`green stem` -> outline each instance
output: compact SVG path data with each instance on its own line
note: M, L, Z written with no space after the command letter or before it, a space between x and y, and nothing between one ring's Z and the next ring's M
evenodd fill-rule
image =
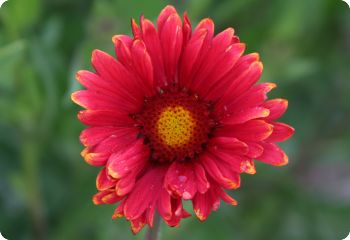
M160 219L161 219L159 215L157 214L155 214L153 223L153 227L148 228L147 232L146 232L144 240L158 240L160 235Z
M41 240L42 239L46 239L46 225L40 188L39 185L39 175L38 171L39 167L39 149L38 142L27 136L24 136L24 141L22 147L22 156L23 172L23 182L25 186L28 207L32 220L34 231L35 239Z

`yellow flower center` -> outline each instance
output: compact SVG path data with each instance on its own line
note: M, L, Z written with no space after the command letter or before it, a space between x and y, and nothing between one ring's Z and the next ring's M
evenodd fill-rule
M182 146L188 143L191 139L193 135L193 131L196 125L195 119L192 116L191 112L181 106L176 106L174 107L167 107L162 111L156 124L156 127L159 135L162 140L166 145L174 147Z
M163 162L182 161L189 159L197 158L198 156L206 146L209 136L211 130L214 126L214 122L211 118L210 111L206 102L201 101L198 97L182 92L176 93L164 93L145 100L145 102L141 112L133 116L139 125L140 129L140 137L144 136L145 140L144 143L148 145L151 151L150 159L153 161Z

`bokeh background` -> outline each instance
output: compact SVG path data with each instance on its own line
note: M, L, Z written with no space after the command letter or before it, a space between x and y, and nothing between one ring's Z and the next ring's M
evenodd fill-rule
M130 33L130 16L137 18L142 13L154 21L162 8L169 3L174 4L180 12L187 10L194 25L203 17L212 17L216 24L216 33L232 25L243 42L247 42L247 52L260 52L264 66L263 81L277 82L278 86L269 96L289 98L289 109L282 120L296 127L296 135L289 141L282 144L290 158L290 164L282 169L257 163L257 175L243 175L242 188L230 193L241 203L236 207L224 205L203 224L193 217L183 221L180 228L169 228L162 225L162 239L170 240L181 239L260 240L271 239L300 240L336 240L345 238L350 229L350 8L340 0L205 0L171 1L151 0L147 1L131 0L8 0L0 10L0 232L9 240L36 239L71 240L80 239L142 239L144 231L135 237L131 234L128 223L124 219L115 221L110 220L115 206L94 206L90 198L95 192L95 179L98 169L88 166L79 155L82 147L77 138L83 127L76 119L76 112L80 109L70 101L70 94L80 88L74 78L75 72L80 69L91 69L90 62L91 52L95 47L113 54L112 35L119 33Z

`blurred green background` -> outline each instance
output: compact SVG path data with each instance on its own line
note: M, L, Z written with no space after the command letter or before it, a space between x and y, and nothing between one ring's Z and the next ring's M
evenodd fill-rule
M86 0L8 0L0 10L0 232L9 240L34 239L116 239L143 239L143 232L135 237L131 234L128 223L124 220L111 221L114 206L94 206L90 198L95 192L95 179L98 169L88 166L79 155L82 148L77 137L84 126L76 120L76 112L80 109L70 101L70 93L80 88L74 78L75 72L80 69L91 69L90 62L91 52L95 47L113 54L112 34L130 33L130 16L137 18L142 13L154 21L162 8L169 3L174 4L180 12L187 10L193 24L208 16L215 20L216 33L232 25L242 41L247 43L247 52L260 52L264 66L263 81L276 82L279 87L269 95L289 99L289 109L282 120L296 127L296 133L292 140L282 144L290 158L290 164L282 169L257 163L257 175L243 175L242 188L231 193L240 203L236 208L224 204L203 223L192 217L183 221L180 228L168 228L163 224L162 239L171 240L179 239L262 240L266 239L307 240L336 240L345 238L350 229L350 10L342 0L194 0L190 1Z

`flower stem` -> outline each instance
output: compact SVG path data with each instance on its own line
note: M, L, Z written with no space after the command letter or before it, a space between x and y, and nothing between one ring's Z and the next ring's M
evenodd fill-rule
M44 204L42 200L42 194L40 190L39 181L40 181L38 171L39 167L40 151L39 143L35 139L34 137L30 137L25 135L24 140L22 146L22 156L23 174L22 172L23 179L23 183L25 187L27 201L29 212L31 216L31 219L34 230L34 238L41 240L47 238L46 231L47 227L45 219L44 208Z
M159 215L157 214L155 214L153 224L153 228L149 227L145 235L145 236L144 240L159 240L160 232L160 219L161 219Z

